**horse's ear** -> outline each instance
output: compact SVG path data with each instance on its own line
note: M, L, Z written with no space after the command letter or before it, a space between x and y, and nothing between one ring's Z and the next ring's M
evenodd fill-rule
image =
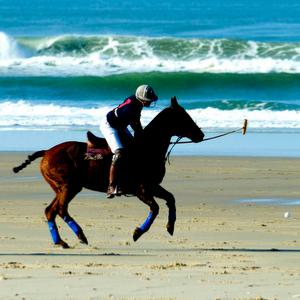
M174 108L178 107L179 106L176 96L173 96L171 99L171 107Z

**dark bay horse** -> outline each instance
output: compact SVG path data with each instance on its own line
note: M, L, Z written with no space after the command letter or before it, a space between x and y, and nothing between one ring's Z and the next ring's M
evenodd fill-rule
M143 224L135 229L133 236L134 242L149 229L159 212L159 207L154 197L164 199L169 209L167 231L173 235L176 218L176 208L174 196L160 185L165 175L165 167L166 155L172 136L185 137L194 142L201 142L205 135L184 109L178 103L175 97L172 97L170 106L162 111L144 128L143 133L135 138L129 147L126 159L124 182L124 193L136 195L139 199L150 207L149 215ZM25 162L12 170L17 173L37 158L42 157L40 167L42 175L52 188L56 195L50 205L46 207L45 212L53 242L67 249L69 245L61 239L55 220L57 214L67 223L82 243L88 243L82 229L68 213L68 203L84 188L101 192L107 192L109 169L111 161L111 153L100 160L84 160L87 149L87 144L82 142L68 141L57 145L47 150L38 151L29 156ZM98 146L110 151L104 139L98 138Z

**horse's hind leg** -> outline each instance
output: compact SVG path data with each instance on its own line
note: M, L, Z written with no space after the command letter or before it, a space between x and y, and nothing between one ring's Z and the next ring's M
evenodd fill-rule
M162 199L166 200L166 205L168 206L169 210L168 218L168 222L166 226L167 230L171 236L172 234L173 236L176 218L176 205L174 195L169 192L159 185L157 186L156 186L153 192L154 192L154 196Z
M77 236L81 243L88 244L88 240L84 234L82 229L74 219L69 215L68 210L68 205L71 200L75 197L75 195L81 191L81 188L72 188L70 184L62 187L58 198L58 213L59 215L68 225ZM73 184L74 187L77 184Z
M56 217L58 212L58 197L56 196L49 206L47 206L45 210L45 214L47 219L50 232L52 239L54 244L59 245L60 245L64 248L69 248L68 244L63 241L60 236L58 230L55 220Z
M143 234L149 230L153 222L157 216L159 212L159 207L152 195L152 193L147 192L143 187L140 192L137 193L137 196L139 199L150 207L150 211L148 216L144 223L140 226L135 229L133 236L133 240L136 241Z
M82 243L88 244L87 238L85 236L81 228L68 213L68 204L81 189L72 190L67 184L59 189L54 189L57 194L56 196L49 206L45 209L45 213L48 223L49 228L54 244L60 245L64 248L69 248L68 244L62 240L59 234L57 226L55 220L57 214L65 221L77 236Z

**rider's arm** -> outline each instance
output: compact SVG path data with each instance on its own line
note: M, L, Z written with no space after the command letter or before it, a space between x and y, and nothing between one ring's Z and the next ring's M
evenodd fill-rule
M143 129L141 124L140 120L136 120L134 121L130 124L130 125L133 130L134 130L135 135L137 135L141 133Z

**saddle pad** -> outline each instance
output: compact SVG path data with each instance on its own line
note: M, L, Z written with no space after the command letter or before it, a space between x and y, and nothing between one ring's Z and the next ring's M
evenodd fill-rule
M104 158L112 155L112 152L108 149L101 149L89 148L88 146L87 151L85 154L85 160L99 160L104 159Z

